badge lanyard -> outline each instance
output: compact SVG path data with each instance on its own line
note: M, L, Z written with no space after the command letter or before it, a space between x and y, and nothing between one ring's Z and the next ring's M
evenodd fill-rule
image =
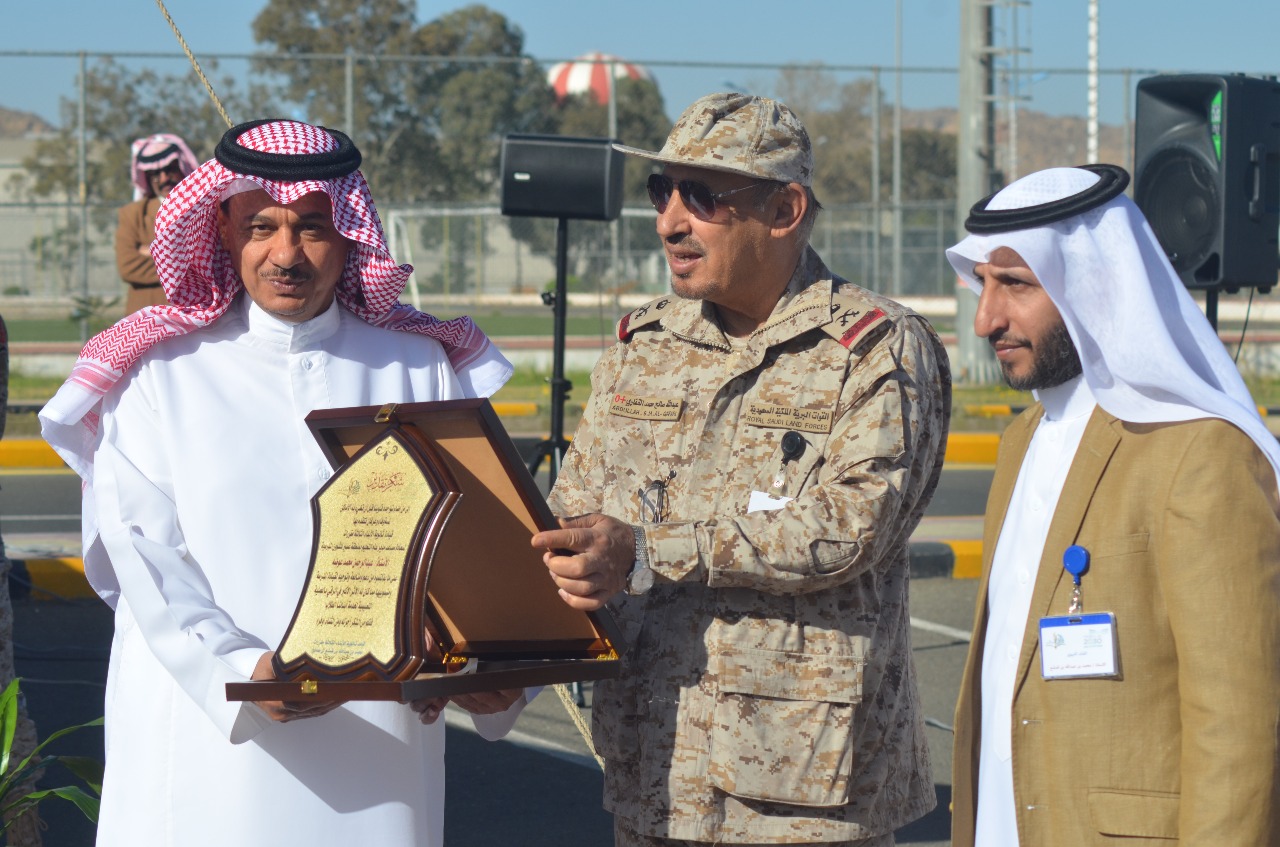
M1073 587L1070 604L1068 610L1068 614L1078 614L1083 612L1082 592L1082 577L1088 570L1090 557L1088 552L1084 547L1077 545L1070 545L1063 553L1063 567L1073 578Z

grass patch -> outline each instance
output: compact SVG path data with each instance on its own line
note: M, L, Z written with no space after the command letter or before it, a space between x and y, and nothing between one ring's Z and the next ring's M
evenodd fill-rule
M1280 378L1270 377L1260 377L1254 376L1245 378L1246 385L1255 401L1260 406L1275 406L1280 405Z
M495 338L515 336L552 336L554 328L554 317L549 307L536 311L522 311L507 313L473 314L473 319L485 333ZM6 321L10 342L81 342L79 321L65 319L17 319ZM612 338L617 319L623 314L606 305L603 314L579 310L566 316L566 331L568 335ZM95 334L113 323L112 320L95 319L90 321L90 335ZM458 315L432 312L443 321Z
M554 316L548 307L535 312L526 310L504 313L470 314L474 321L487 335L497 338L513 336L544 336L551 339L554 329ZM603 314L589 313L579 310L566 316L566 334L570 336L601 336L612 339L617 319L625 312L615 313L611 305L606 305ZM438 312L431 312L444 320L457 316Z
M29 376L16 372L10 374L9 389L9 401L42 402L50 399L64 381L63 377L47 376Z
M81 342L79 321L66 318L61 319L27 319L7 320L6 325L10 342ZM89 320L90 336L112 325L115 320L98 318Z
M538 411L535 416L504 419L504 426L513 434L545 436L549 434L551 398L550 375L530 368L517 368L512 377L491 399L495 402L531 402L537 404ZM572 435L579 423L583 409L590 394L590 374L584 371L565 373L572 386L565 406L564 435Z
M1019 392L1002 385L956 386L953 390L952 432L1001 432L1014 417L977 407L999 405L1023 408L1035 400L1029 392ZM508 418L504 423L512 433L545 436L549 430L551 394L548 374L528 367L518 368L508 383L493 398L495 402L536 403L537 415ZM475 315L476 321L487 334L498 338L511 335L552 337L553 317L550 309L537 308ZM22 320L7 322L11 341L79 341L79 323L68 319ZM9 388L12 402L47 402L61 384L61 377L36 377L13 372ZM606 303L601 315L594 310L578 309L567 317L569 335L612 337L615 315L611 305ZM589 372L584 370L566 374L573 386L565 408L565 434L574 432L590 394ZM1262 407L1280 407L1280 377L1248 376L1245 381L1256 403ZM35 415L13 414L9 416L8 437L33 437L39 434ZM96 321L93 330L105 328L107 321Z

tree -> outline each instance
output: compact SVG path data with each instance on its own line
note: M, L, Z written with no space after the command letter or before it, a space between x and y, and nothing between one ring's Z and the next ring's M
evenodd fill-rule
M902 130L902 142L903 182L902 191L904 200L911 201L938 200L954 200L956 189L957 138L955 134L920 128Z
M667 117L663 99L655 83L649 80L625 78L615 81L617 138L623 143L643 149L656 150L661 148L671 128L671 122ZM557 110L558 131L565 135L599 137L608 135L608 105L597 102L589 92L566 97ZM645 181L654 167L650 161L628 156L625 162L624 199L628 202L648 203Z
M815 153L814 189L820 200L829 205L869 201L871 195L869 157L872 136L873 84L868 80L860 79L842 83L820 66L786 67L779 73L776 88L778 98L796 112L806 127Z
M114 228L117 208L132 199L129 156L132 140L159 132L173 132L186 140L199 160L207 158L227 127L194 73L163 75L149 68L134 70L105 58L87 68L85 83L85 201L90 210L86 242L96 241ZM69 290L80 262L81 218L73 210L80 202L78 101L64 98L60 102L61 121L54 137L39 140L19 171L9 178L14 195L31 201L50 200L67 203L66 213L49 233L34 238L28 247L41 266L52 270L62 286ZM229 77L211 81L232 119L244 120L269 108L265 93L256 87L243 96ZM208 63L207 73L216 75L217 63ZM99 305L110 307L110 300Z
M872 136L875 87L870 79L858 79L843 83L819 66L785 68L779 75L776 87L779 99L788 104L804 121L815 149L815 192L826 205L870 202L872 195ZM955 197L956 139L954 134L919 128L902 131L903 201L943 200ZM891 110L881 102L880 193L885 202L892 194L892 149Z
M539 66L523 54L523 34L501 15L477 4L460 9L418 27L412 0L270 0L252 24L257 42L274 49L281 59L259 59L256 68L283 78L285 97L312 121L341 128L344 124L346 63L339 54L352 51L354 139L364 155L362 170L382 202L491 199L495 196L501 136L505 133L546 131L550 126L551 95ZM331 54L331 58L288 59L303 54ZM447 61L499 56L496 62Z
M349 50L361 53L407 55L415 52L415 4L410 0L386 0L376 4L360 0L270 0L251 24L255 40L280 58L254 60L253 69L280 82L281 98L294 107L289 112L313 123L345 129L346 61L341 55ZM414 168L397 180L389 171L397 166L433 155L429 137L413 132L409 100L415 82L412 65L402 62L372 63L365 58L352 60L353 139L363 154L362 170L371 183L387 189L374 195L389 200L412 199L418 176ZM325 58L315 58L316 54L330 54ZM312 58L290 58L305 55Z
M541 66L523 53L523 33L500 14L477 4L447 14L425 25L419 33L419 49L424 55L470 59L495 57L499 60L480 63L444 62L425 65L420 83L420 105L429 128L438 135L440 155L432 198L456 200L485 199L496 197L501 140L508 133L542 133L554 131L553 95Z
M148 68L135 71L106 58L89 67L85 83L86 188L88 204L111 207L130 201L132 188L129 173L130 144L134 139L158 132L174 132L188 142L198 159L207 158L227 127L193 73L163 76ZM38 140L32 154L23 162L24 172L11 176L11 185L20 195L32 199L56 198L79 203L78 136L78 103L65 97L60 102L61 122L54 138ZM242 97L230 77L212 82L233 120L246 119L265 107L266 95L257 89ZM97 220L101 227L114 219L110 209ZM210 63L207 73L216 73L216 63Z

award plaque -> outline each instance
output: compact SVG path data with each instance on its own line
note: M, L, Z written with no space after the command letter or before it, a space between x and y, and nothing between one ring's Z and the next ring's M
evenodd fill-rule
M617 676L622 643L619 631L607 611L582 612L565 605L530 539L535 532L557 526L535 483L486 398L314 411L305 420L336 472L312 499L313 540L307 579L293 619L272 661L277 679L227 684L229 700L407 700Z

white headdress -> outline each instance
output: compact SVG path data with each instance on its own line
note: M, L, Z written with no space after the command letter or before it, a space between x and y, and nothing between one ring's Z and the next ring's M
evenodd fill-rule
M966 226L972 234L946 252L949 262L973 291L982 290L973 270L1001 246L1016 251L1036 276L1061 315L1079 355L1087 384L1101 407L1119 419L1139 423L1172 422L1212 417L1226 420L1245 432L1270 460L1280 480L1280 445L1264 424L1238 370L1203 313L1185 289L1139 208L1122 193L1129 175L1116 166L1047 169L1022 178L975 205Z

